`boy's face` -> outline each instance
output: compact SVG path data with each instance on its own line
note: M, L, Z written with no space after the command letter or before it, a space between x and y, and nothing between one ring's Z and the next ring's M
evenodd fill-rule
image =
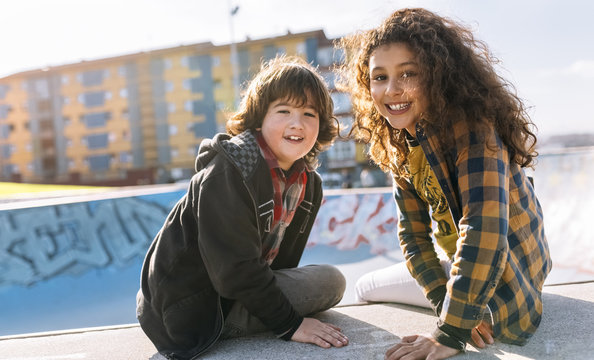
M294 102L284 99L280 99L271 103L263 120L261 130L263 136L267 144L275 156L281 168L284 170L290 169L294 162L304 156L312 149L316 142L319 130L319 114L309 102L303 107L297 107Z

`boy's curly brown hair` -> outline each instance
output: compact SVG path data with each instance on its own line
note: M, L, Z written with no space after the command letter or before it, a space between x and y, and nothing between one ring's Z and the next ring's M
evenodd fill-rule
M463 119L471 129L480 132L493 127L508 149L512 160L524 167L533 165L536 141L535 128L513 86L496 73L494 66L499 61L492 56L484 43L474 38L471 31L449 19L437 15L425 9L415 8L396 11L375 29L360 32L339 40L336 45L345 51L345 61L338 71L338 88L351 94L355 119L351 134L370 144L369 155L384 171L392 171L393 175L398 177L406 174L405 166L408 154L405 131L392 128L375 109L370 93L369 59L377 47L394 43L404 43L412 50L421 69L421 83L429 104L421 120L435 127L440 133L441 145L447 150L454 140L448 132L451 128L453 119Z
M338 122L334 115L334 105L327 86L325 82L314 67L299 57L282 55L264 63L260 71L251 81L243 97L238 110L226 123L226 129L229 134L236 135L248 129L254 130L262 126L262 122L268 110L270 104L279 99L286 99L298 106L303 106L310 103L318 113L319 119L319 130L316 143L304 159L312 168L316 167L319 153L332 143L338 133Z

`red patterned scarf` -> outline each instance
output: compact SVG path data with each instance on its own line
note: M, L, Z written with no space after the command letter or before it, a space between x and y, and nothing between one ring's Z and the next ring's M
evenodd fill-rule
M264 240L263 249L263 256L270 265L278 253L284 234L286 228L290 225L296 210L303 199L305 194L305 186L307 179L307 167L305 161L302 159L297 160L286 174L280 167L277 160L259 130L255 135L262 154L270 169L274 193L274 215L269 236Z

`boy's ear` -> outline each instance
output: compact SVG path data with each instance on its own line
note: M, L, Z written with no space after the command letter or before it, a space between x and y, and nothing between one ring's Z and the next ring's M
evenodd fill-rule
M261 131L261 128L255 128L256 131Z

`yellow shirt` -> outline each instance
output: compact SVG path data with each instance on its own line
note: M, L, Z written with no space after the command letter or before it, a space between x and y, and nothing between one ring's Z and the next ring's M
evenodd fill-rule
M456 243L458 235L450 213L446 199L438 183L437 178L428 163L420 145L415 146L409 146L410 153L408 158L409 162L409 169L413 186L420 197L424 201L431 207L432 212L431 216L436 225L433 232L437 244L446 254L451 260L456 250Z

